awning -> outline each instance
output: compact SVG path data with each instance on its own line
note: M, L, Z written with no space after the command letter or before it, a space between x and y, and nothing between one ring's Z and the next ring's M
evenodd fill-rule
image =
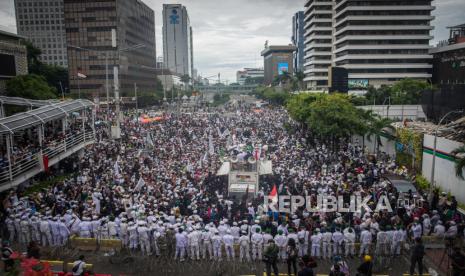
M63 118L73 113L74 112L82 110L89 107L93 107L94 105L91 101L87 100L79 99L81 100L76 100L61 102L56 103L44 106L37 109L26 112L15 114L11 116L0 119L0 134L11 133L20 130L29 128L61 118Z
M272 161L270 160L262 160L261 162L260 160L259 171L259 175L265 175L272 174ZM230 171L230 162L224 162L220 168L217 173L217 176L221 176L228 175Z

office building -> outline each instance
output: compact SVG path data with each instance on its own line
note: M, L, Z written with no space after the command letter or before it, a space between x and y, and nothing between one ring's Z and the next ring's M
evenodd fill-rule
M163 57L159 56L158 58L157 56L156 63L156 68L159 69L163 69L164 67L163 61Z
M27 53L26 48L20 41L26 38L11 33L0 30L0 94L5 94L6 83L8 80L16 76L28 74Z
M241 70L237 71L236 76L236 82L240 84L240 85L244 85L247 78L264 78L264 69L262 68L244 68L244 70Z
M180 77L169 70L167 69L156 69L155 73L157 77L162 84L166 95L163 95L168 99L170 99L174 97L177 97L177 93L175 96L173 93L173 88L178 89L182 89L183 85L183 84Z
M332 53L332 28L333 0L307 0L305 6L305 17L304 38L305 36L304 72L305 76L304 80L308 90L315 90L328 91L328 69L331 65Z
M424 91L422 94L422 101L423 107L429 119L438 122L442 116L451 111L456 110L465 110L465 24L449 27L450 37L447 41L442 41L434 48L429 51L433 56L433 64L432 83L437 89L434 91Z
M44 63L51 65L55 65L63 67L67 67L66 37L65 28L63 6L63 0L15 0L15 9L17 30L18 34L24 37L31 42L36 47L40 49L42 53L39 58Z
M165 69L169 69L174 73L180 75L188 75L193 78L193 67L194 69L193 60L193 33L186 7L179 4L163 4L163 53Z
M155 88L155 78L153 77L156 64L155 35L154 11L139 0L101 0L97 2L86 1L64 0L65 25L67 38L70 82L70 86L73 93L80 93L88 97L104 96L106 89L106 56L108 60L109 89L112 96L113 78L113 67L117 66L119 70L119 84L121 96L133 95L135 83L139 92L153 92ZM116 47L112 47L112 35L113 29L116 34ZM78 78L78 73L84 74L87 78ZM134 50L135 45L143 46Z
M293 61L293 54L296 49L296 47L291 44L290 45L276 46L270 46L266 45L265 49L260 53L264 58L264 85L270 85L274 81L276 77L281 75L285 72L288 72L291 76L294 72Z
M348 71L349 91L352 85L358 89L365 89L369 86L379 87L384 84L391 84L403 78L426 79L431 78L431 56L428 52L430 48L429 42L432 38L430 31L434 28L429 24L433 18L431 11L435 9L431 4L431 0L360 1L348 0L306 0L306 71L306 86L311 89L326 89L328 66L345 67Z
M297 49L294 53L294 64L295 72L303 72L305 44L304 43L304 16L305 16L303 11L298 11L293 17L293 27L292 42Z

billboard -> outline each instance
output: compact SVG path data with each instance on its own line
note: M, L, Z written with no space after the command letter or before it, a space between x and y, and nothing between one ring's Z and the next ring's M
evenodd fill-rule
M289 70L289 64L286 62L280 62L282 63L278 63L278 75L282 75L284 71L285 72L288 72Z
M1 54L0 55L0 65L1 63L0 70L0 76L16 76L16 69L15 62L15 58L13 55Z
M369 80L367 79L349 79L348 82L348 89L351 90L367 90L369 85Z

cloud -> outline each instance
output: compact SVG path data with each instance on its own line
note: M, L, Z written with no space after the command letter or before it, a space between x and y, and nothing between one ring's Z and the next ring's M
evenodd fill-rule
M236 0L232 1L196 0L165 1L159 0L143 0L156 12L157 46L157 54L162 56L162 38L161 34L162 24L162 7L164 3L171 4L178 3L186 6L193 29L194 47L194 67L204 76L211 76L220 73L222 78L232 82L236 82L236 71L246 67L263 67L263 58L259 55L267 39L272 44L291 44L292 26L292 17L294 13L304 8L304 0L293 0L289 1L275 0Z
M432 21L432 25L435 27L433 31L434 38L431 45L436 45L438 41L445 40L449 38L449 33L446 29L446 27L459 25L465 23L465 17L463 16L465 9L465 0L436 0L432 2L436 7L432 14L436 18Z

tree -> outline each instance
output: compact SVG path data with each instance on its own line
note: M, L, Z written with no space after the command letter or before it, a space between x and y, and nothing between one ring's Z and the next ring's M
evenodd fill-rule
M372 110L367 110L359 108L357 111L360 122L355 130L355 134L362 136L362 146L364 149L365 145L365 137L369 131L370 126L373 119L374 114Z
M45 77L45 79L49 85L55 87L57 91L61 92L61 89L65 90L69 85L69 78L67 69L59 66L45 64L40 61L39 58L42 53L40 49L35 47L30 41L23 41L22 43L26 46L28 63L28 70L30 74L34 74Z
M249 85L257 84L259 85L263 84L264 80L264 77L250 77L250 76L245 79L244 84Z
M189 75L185 74L183 75L182 75L180 79L181 81L182 82L183 82L185 86L185 90L189 89L188 88L190 79L191 79Z
M43 76L45 78L49 85L54 87L61 93L61 89L65 90L66 87L69 87L69 81L68 70L64 68L59 66L49 65L43 63L39 63L35 70L30 71L30 73Z
M14 97L20 97L30 99L36 99L41 100L57 98L57 91L55 87L50 87L44 77L33 74L28 75L18 76L13 78L7 82L6 87L6 92L7 96Z
M379 147L383 145L382 144L381 138L386 129L395 130L395 128L391 125L392 121L391 120L387 118L381 117L378 115L372 115L368 129L367 133L369 141L373 135L375 139L374 142L374 151L376 154L379 150Z
M292 79L292 76L287 71L283 71L282 73L275 77L272 83L273 87L274 86L282 85L285 86L289 85Z
M302 90L304 85L303 83L304 77L305 79L305 75L302 71L298 71L296 72L295 73L295 78L298 83L299 89L300 90Z
M367 93L364 95L366 99L366 104L371 105L376 105L387 104L389 103L389 99L391 96L391 87L386 85L382 85L381 87L377 88L376 88L372 86L369 87Z
M38 64L42 62L39 61L39 57L42 53L40 49L35 47L30 41L23 40L22 43L25 47L26 45L27 54L28 68L29 70Z
M307 124L310 130L321 138L327 140L333 147L337 147L337 142L341 139L347 138L356 133L362 123L356 108L350 103L348 96L336 93L334 94L320 94L316 100L310 104L310 113L307 119Z
M310 113L310 104L317 99L319 95L315 93L302 93L291 96L287 101L286 106L290 116L296 121L305 125L308 117Z
M421 99L421 95L423 91L430 88L430 84L425 81L418 80L412 79L404 79L392 85L391 90L392 104L419 104Z
M457 177L458 177L463 180L465 179L463 173L463 171L465 167L465 145L464 145L460 147L451 152L453 154L456 156L456 166L455 164L456 173Z

